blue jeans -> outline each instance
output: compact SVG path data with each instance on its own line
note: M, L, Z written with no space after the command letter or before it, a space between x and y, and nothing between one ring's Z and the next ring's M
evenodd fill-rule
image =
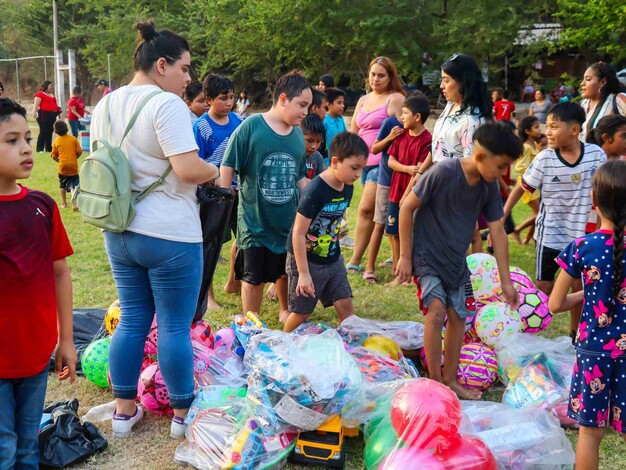
M71 128L71 132L74 137L78 138L79 134L78 136L79 131L84 130L85 130L85 126L81 124L79 120L69 120L70 128Z
M203 267L201 243L174 242L126 231L122 233L105 232L105 246L117 288L121 309L123 313L112 339L109 352L109 367L114 396L121 399L135 399L137 392L137 386L144 354L144 343L155 314L159 330L158 341L158 363L169 393L171 408L180 409L188 408L194 398L193 357L190 336L190 328L197 304Z
M17 379L0 379L0 469L39 469L38 431L43 411L48 377L48 367L38 375Z

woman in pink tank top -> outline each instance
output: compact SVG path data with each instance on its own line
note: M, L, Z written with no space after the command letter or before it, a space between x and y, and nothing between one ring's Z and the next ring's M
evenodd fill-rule
M385 227L380 224L374 224L374 212L376 201L378 171L381 155L372 153L371 148L376 139L383 121L390 116L400 116L405 95L400 78L394 65L391 60L385 57L378 57L370 63L368 81L371 92L360 98L351 122L351 131L359 134L367 144L370 149L367 164L362 173L361 181L364 187L359 205L357 223L355 231L355 244L352 258L346 266L349 272L359 272L363 270L360 264L365 251L370 244L370 258L375 261L383 234L383 230L378 230L374 233L374 227ZM368 269L362 277L373 284L376 280L373 270Z

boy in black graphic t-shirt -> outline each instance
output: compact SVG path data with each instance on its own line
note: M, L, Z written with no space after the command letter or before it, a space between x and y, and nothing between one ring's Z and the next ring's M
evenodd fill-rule
M340 322L353 314L352 294L339 245L339 231L341 220L350 202L353 192L353 184L360 176L369 152L366 144L358 135L344 132L336 135L331 144L330 151L331 158L329 168L312 180L302 193L295 221L288 238L286 270L288 277L289 296L288 301L290 314L284 326L284 331L291 332L307 319L314 310L319 299L325 307L333 305L337 311Z

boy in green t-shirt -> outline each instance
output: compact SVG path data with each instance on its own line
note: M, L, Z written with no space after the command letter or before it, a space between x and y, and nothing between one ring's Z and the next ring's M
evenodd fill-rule
M276 286L281 305L281 317L289 313L283 308L287 295L287 283L285 277L286 241L297 211L298 193L308 183L305 159L305 147L303 135L299 126L306 115L312 100L311 88L305 77L297 72L290 72L277 80L274 105L268 112L251 116L232 134L221 167L220 187L230 188L234 172L239 175L239 203L237 237L236 241L238 249L235 264L235 279L243 281L241 290L243 311L260 312L264 283L279 281Z

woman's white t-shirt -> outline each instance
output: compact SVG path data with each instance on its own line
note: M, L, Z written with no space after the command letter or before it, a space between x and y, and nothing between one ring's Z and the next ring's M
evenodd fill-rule
M447 158L462 158L467 157L471 154L473 134L478 127L484 123L484 119L475 114L473 114L468 110L460 114L455 111L451 112L454 102L448 102L443 112L436 122L434 128L432 136L432 158L433 162L437 162Z
M150 99L141 112L121 147L131 164L132 178L132 190L138 192L146 188L161 176L169 165L168 158L193 151L198 149L190 123L188 107L180 97L168 92L163 92ZM135 205L136 215L127 230L144 235L172 241L192 243L203 242L195 184L184 183L172 170L163 183L148 194L142 201ZM91 127L91 142L104 138L112 145L118 146L131 116L146 95L161 89L154 85L124 86L101 100L93 111ZM105 102L109 99L110 135L105 135Z
M583 99L581 103L586 115L586 120L581 129L579 136L580 141L586 142L586 138L589 132L594 129L601 118L614 113L615 109L621 116L626 116L626 94L622 93L617 94L609 94L606 100L598 105L602 106L597 114L596 111L596 107L591 108L591 101L588 99Z

